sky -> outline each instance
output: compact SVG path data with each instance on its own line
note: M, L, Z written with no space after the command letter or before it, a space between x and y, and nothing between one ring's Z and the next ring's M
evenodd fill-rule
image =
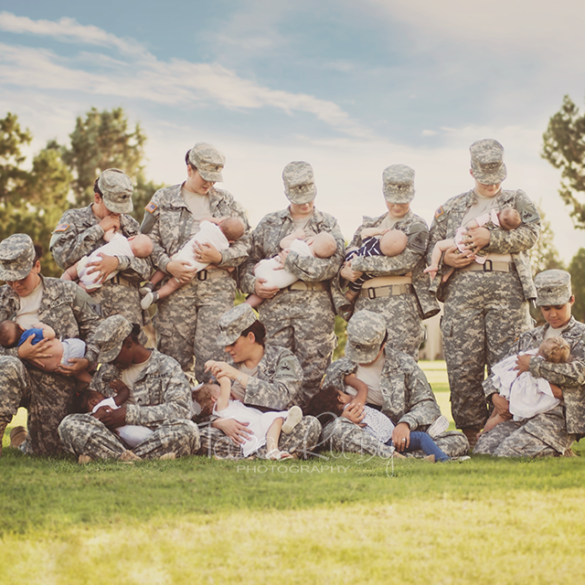
M483 138L495 138L504 145L508 176L503 188L522 189L541 206L552 226L559 253L566 263L585 242L585 231L576 230L558 194L561 173L541 158L542 136L549 119L560 107L565 93L581 108L585 94L585 37L582 33L585 3L577 0L464 0L216 0L209 2L170 0L104 0L94 3L65 0L0 1L0 117L12 111L34 136L28 158L53 138L66 144L77 118L94 106L100 110L123 107L133 125L139 122L148 138L146 178L173 185L185 179L184 153L197 142L210 142L226 156L223 187L245 206L254 227L265 214L286 207L281 175L285 164L296 159L312 163L318 190L316 206L336 217L348 241L366 216L383 214L382 171L391 164L404 163L416 169L414 211L431 224L434 210L448 199L473 187L469 171L469 144Z

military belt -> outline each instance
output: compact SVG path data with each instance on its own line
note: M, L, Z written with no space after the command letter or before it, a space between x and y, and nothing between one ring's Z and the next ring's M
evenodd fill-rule
M196 276L197 280L201 281L210 280L221 278L228 276L228 272L222 269L213 270L209 271L204 269L199 271Z
M328 291L329 289L327 281L322 282L309 283L299 280L294 283L286 288L286 290L297 291Z
M133 288L134 286L125 278L118 273L110 280L114 284L118 284L126 287L130 287Z
M476 261L467 266L461 268L460 270L465 271L497 272L509 272L516 271L515 263L511 262L506 262L492 261L487 258L484 264L478 264Z
M412 273L410 272L406 274L399 276L395 276L375 277L370 279L364 283L363 287L368 288L377 288L383 286L402 284L412 284Z
M363 298L367 298L371 300L378 298L380 298L401 295L414 292L412 284L396 284L386 286L362 288L360 295Z

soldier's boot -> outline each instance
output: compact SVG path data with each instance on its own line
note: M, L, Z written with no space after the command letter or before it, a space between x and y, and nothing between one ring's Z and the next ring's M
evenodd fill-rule
M8 422L2 421L0 421L0 458L2 455L2 443L5 430L8 424Z
M10 437L10 448L19 448L26 439L28 434L26 428L22 426L16 426L11 430Z
M470 448L469 447L469 452L473 452L478 440L478 435L481 429L478 425L473 427L466 427L460 429L468 440Z

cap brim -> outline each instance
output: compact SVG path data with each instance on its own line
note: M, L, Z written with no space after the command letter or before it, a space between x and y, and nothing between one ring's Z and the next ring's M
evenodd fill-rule
M128 214L132 213L133 209L133 204L132 199L129 199L127 204L122 204L118 203L118 204L108 201L104 198L104 203L107 209L113 213L120 214Z
M114 361L119 355L122 349L124 341L123 339L118 345L111 349L103 352L100 352L98 356L98 363L110 363Z
M353 362L359 364L364 364L369 363L374 361L378 354L380 350L381 346L379 345L372 346L370 349L358 349L353 346L349 340L348 341L345 348L345 356Z
M479 168L472 164L473 176L480 184L487 185L493 185L498 184L502 182L506 179L507 175L507 171L506 167L503 162L501 166L497 172L493 173L486 173L482 172Z
M401 204L410 203L414 198L415 192L414 187L406 193L397 194L389 190L384 189L384 194L385 200L391 203Z
M557 306L564 305L570 301L572 294L568 294L559 296L549 295L551 296L543 295L539 296L537 292L536 307L549 306Z
M21 280L27 277L30 273L34 264L34 259L30 265L28 269L13 270L2 268L0 268L0 280L7 281L12 281L10 282Z
M202 171L202 170L198 168L199 173L202 178L206 181L211 182L223 182L223 177L221 172L210 172Z
M223 347L234 344L233 343L241 336L241 332L234 335L229 335L224 332L220 332L217 338L216 343L218 346Z
M317 189L315 188L309 192L299 195L298 194L292 195L285 190L285 194L289 201L294 204L301 205L312 202L315 198L317 193Z

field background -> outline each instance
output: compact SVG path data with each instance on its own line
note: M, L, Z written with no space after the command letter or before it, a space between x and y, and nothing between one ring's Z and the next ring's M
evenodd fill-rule
M585 582L585 525L584 448L576 446L577 457L543 460L501 460L476 456L469 462L433 465L420 461L392 461L349 455L282 463L217 461L199 457L167 462L146 462L131 466L113 461L79 466L71 458L45 459L26 457L7 447L8 430L4 438L4 455L0 460L0 583L85 584L118 582L124 584L210 583L388 583L477 584ZM443 412L450 419L448 386L443 362L422 363ZM12 424L23 424L26 414L21 410Z

